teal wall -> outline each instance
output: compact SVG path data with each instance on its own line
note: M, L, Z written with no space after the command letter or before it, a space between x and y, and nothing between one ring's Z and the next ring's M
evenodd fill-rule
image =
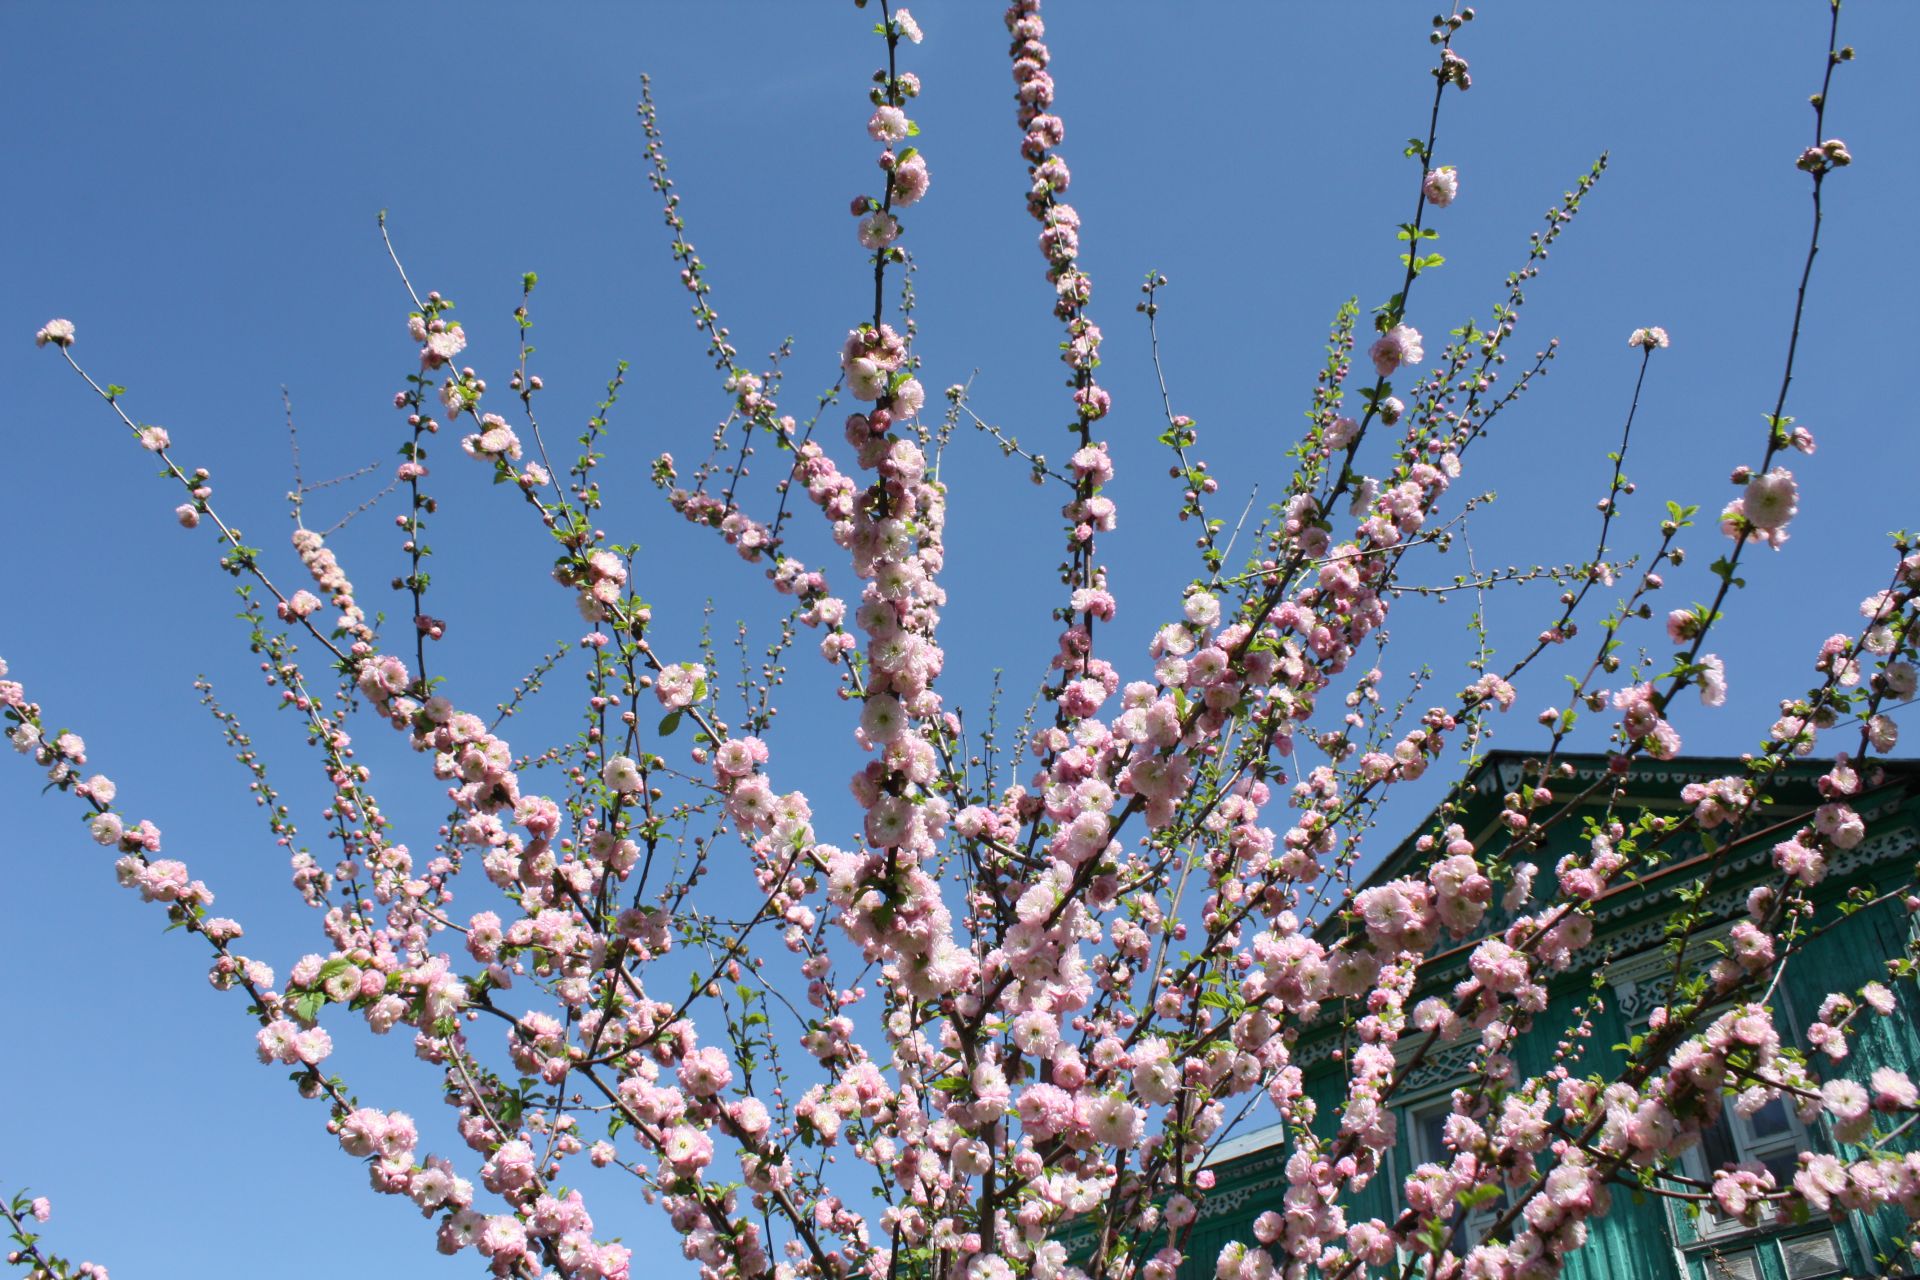
M1876 1067L1889 1066L1911 1071L1920 1063L1920 991L1912 981L1889 981L1884 965L1887 958L1906 954L1913 924L1899 901L1889 901L1850 917L1830 932L1812 939L1792 964L1783 983L1802 1018L1811 1016L1827 993L1836 990L1851 990L1873 979L1889 982L1902 1006L1889 1018L1863 1014L1853 1025L1860 1028L1843 1073L1864 1083ZM1876 1258L1894 1259L1900 1251L1894 1240L1913 1236L1912 1225L1901 1210L1891 1208L1874 1215L1850 1215L1850 1225L1860 1237L1855 1265L1865 1274L1881 1274ZM1818 1134L1825 1148L1846 1155L1856 1154L1856 1149L1838 1145L1825 1133ZM1896 1142L1897 1149L1913 1150L1915 1143L1904 1138Z

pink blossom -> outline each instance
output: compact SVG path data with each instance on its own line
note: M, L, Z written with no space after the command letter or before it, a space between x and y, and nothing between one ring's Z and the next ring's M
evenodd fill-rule
M703 664L684 662L666 667L658 673L655 684L655 693L661 705L671 710L688 708L701 696L707 673Z
M681 1176L691 1176L711 1162L714 1152L712 1140L703 1132L684 1124L675 1127L668 1138L662 1156Z
M1369 354L1377 373L1383 378L1403 366L1419 364L1425 357L1420 331L1404 324L1398 324L1381 335L1372 345Z
M1742 498L1742 512L1747 522L1756 529L1771 533L1780 532L1797 513L1798 488L1791 471L1781 466L1749 481Z
M917 153L899 163L892 171L892 203L894 208L906 208L916 203L925 196L930 186L930 173L924 156Z
M1905 1111L1914 1109L1920 1102L1920 1091L1905 1073L1890 1067L1882 1067L1874 1070L1871 1076L1872 1094L1872 1105L1878 1109L1892 1111Z
M863 217L858 224L858 240L864 247L874 250L882 249L891 244L900 234L900 223L888 212L877 210Z
M48 320L35 334L36 345L44 346L50 343L65 348L74 344L75 328L71 320L61 319Z
M527 1253L527 1233L524 1225L517 1219L509 1215L496 1215L487 1218L478 1236L477 1245L481 1253L489 1257L510 1261Z
M896 106L884 105L875 112L867 126L868 135L875 140L889 143L901 140L908 136L910 122L903 111Z

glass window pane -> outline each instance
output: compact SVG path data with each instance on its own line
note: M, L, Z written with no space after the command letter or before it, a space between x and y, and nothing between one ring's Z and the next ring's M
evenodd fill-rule
M1731 1129L1731 1109L1723 1109L1719 1120L1703 1130L1701 1137L1702 1152L1709 1171L1716 1170L1739 1160Z
M1789 1134L1792 1126L1783 1097L1776 1097L1747 1120L1749 1131L1754 1137L1762 1139L1774 1136Z
M1826 1235L1815 1235L1785 1241L1781 1244L1788 1280L1804 1280L1836 1274L1841 1270L1841 1260L1834 1237Z
M1714 1250L1708 1252L1702 1260L1705 1280L1760 1280L1760 1275L1753 1252L1729 1253Z
M1422 1145L1419 1154L1420 1160L1444 1163L1450 1158L1443 1137L1445 1123L1450 1113L1450 1105L1422 1113L1417 1120Z
M1783 1188L1791 1185L1793 1177L1798 1168L1798 1153L1793 1150L1785 1150L1762 1157L1761 1162L1773 1174L1776 1185Z

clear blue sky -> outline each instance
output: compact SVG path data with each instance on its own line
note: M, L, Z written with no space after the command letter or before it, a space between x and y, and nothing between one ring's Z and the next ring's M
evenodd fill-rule
M7 446L0 651L54 720L81 730L132 812L152 817L281 971L321 940L190 683L208 669L301 801L318 793L292 724L266 710L208 536L172 526L173 492L32 331L55 314L79 324L78 357L213 476L219 504L289 566L281 495L291 483L278 388L292 388L310 479L393 458L401 425L389 402L412 363L404 296L377 241L374 212L386 207L415 282L458 299L478 366L503 388L520 272L540 272L535 314L548 423L580 424L618 357L635 362L604 480L617 496L608 525L652 551L640 574L671 634L690 642L709 594L720 624L769 616L758 574L676 522L644 479L658 450L695 458L723 406L670 265L632 111L641 70L652 71L685 210L740 350L754 357L793 334L789 404L833 382L835 347L868 295L845 201L873 184L863 88L877 45L851 4L530 7L8 6L0 48L0 107L10 122L0 304L0 428ZM1807 179L1793 170L1821 67L1824 3L1505 5L1495 0L1462 38L1476 87L1446 102L1438 159L1462 169L1462 198L1435 218L1448 266L1422 284L1412 318L1430 341L1494 301L1540 215L1604 148L1613 167L1535 286L1516 351L1563 338L1556 369L1473 459L1463 492L1500 492L1471 530L1483 566L1583 558L1633 376L1632 327L1668 327L1643 406L1625 544L1644 548L1666 497L1719 509L1731 465L1753 459L1776 384L1807 221ZM1167 484L1135 287L1148 267L1168 273L1163 346L1177 407L1195 416L1232 512L1255 477L1278 488L1330 315L1350 293L1372 306L1392 290L1411 174L1399 148L1426 120L1429 5L1078 3L1047 15L1096 317L1105 326L1122 530L1104 543L1138 643L1194 568ZM0 763L7 1032L0 1039L0 1180L54 1196L54 1246L147 1277L473 1274L477 1259L441 1260L410 1205L373 1194L278 1070L256 1066L239 999L207 989L204 957L113 880L70 807L18 760ZM1727 639L1730 706L1680 720L1689 750L1743 750L1810 675L1808 656L1883 579L1885 530L1919 522L1904 259L1920 176L1910 60L1920 8L1860 2L1842 23L1862 57L1839 77L1830 124L1857 158L1835 181L1791 411L1819 435L1789 547L1756 554ZM919 119L934 186L909 219L930 388L969 376L980 413L1060 456L1064 393L1019 157L998 4L921 2ZM949 697L978 712L992 667L1005 666L1017 714L1047 656L1057 511L976 434L950 450ZM461 701L489 706L555 641L582 631L522 510L446 443L435 454L435 613L454 622L440 653ZM411 1110L434 1150L456 1145L434 1087L399 1037L373 1043L341 1021L336 1062L367 1101ZM854 746L830 702L797 692L772 746L839 832ZM1457 685L1464 607L1404 609L1391 675L1424 660ZM427 846L436 808L422 768L363 725L380 796ZM364 598L386 608L401 558L387 510L361 520L340 547ZM1495 638L1515 647L1550 613L1551 587L1495 594ZM642 1246L667 1244L658 1212L600 1194L600 1228ZM1525 745L1554 681L1534 682L1495 745ZM1703 528L1694 573L1673 583L1674 604L1700 597L1718 540ZM1464 569L1459 553L1413 572L1434 581ZM563 732L571 674L547 693Z

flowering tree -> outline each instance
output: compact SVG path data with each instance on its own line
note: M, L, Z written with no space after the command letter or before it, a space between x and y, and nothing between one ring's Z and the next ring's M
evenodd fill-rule
M1445 102L1473 84L1460 43L1471 8L1433 21L1432 112L1415 140L1392 295L1339 311L1282 501L1252 530L1217 516L1194 422L1163 406L1180 518L1198 530L1199 570L1181 599L1129 604L1164 620L1144 655L1103 643L1118 608L1100 546L1118 518L1108 485L1140 444L1109 447L1101 352L1038 0L1008 10L1020 153L1070 382L1064 465L975 419L962 385L931 405L920 377L902 214L930 196L930 163L914 143L916 21L880 0L870 134L882 176L851 208L873 283L873 310L851 318L834 395L858 403L836 444L780 405L781 376L741 364L689 239L651 95L639 114L680 277L732 408L703 462L653 461L653 481L700 538L718 533L791 607L759 677L726 691L715 654L657 649L644 558L601 528L616 518L598 475L620 377L563 466L541 436L530 344L507 356L504 398L480 372L449 298L407 288L418 364L393 399L406 427L396 486L410 627L385 628L295 497L294 570L242 539L172 438L81 365L74 323L53 319L38 333L177 486L179 524L215 538L267 682L303 726L329 789L330 864L309 851L238 719L208 693L325 940L280 975L55 712L32 700L30 672L0 673L10 739L86 817L121 880L210 951L214 986L243 995L262 1063L283 1065L378 1192L410 1198L447 1254L471 1250L498 1276L626 1277L633 1259L610 1225L637 1198L658 1203L705 1276L1172 1278L1212 1179L1207 1156L1256 1107L1271 1107L1290 1134L1284 1200L1216 1260L1220 1274L1551 1276L1623 1179L1733 1216L1920 1205L1920 1166L1897 1143L1920 1101L1904 1073L1846 1074L1847 1037L1897 1006L1884 984L1833 993L1799 1047L1785 1043L1767 1004L1788 959L1827 925L1808 892L1865 830L1854 808L1915 694L1920 550L1905 534L1862 580L1864 622L1827 642L1742 771L1689 791L1681 817L1615 807L1546 873L1527 858L1680 744L1685 695L1720 706L1728 674L1709 646L1748 561L1783 549L1799 498L1787 455L1815 447L1786 411L1826 185L1852 158L1824 126L1840 45L1837 2L1806 150L1814 213L1777 392L1715 518L1670 502L1641 564L1621 560L1626 455L1643 386L1669 335L1654 326L1630 334L1638 368L1594 543L1531 647L1502 668L1487 662L1429 709L1384 701L1378 659L1404 567L1449 539L1465 507L1454 490L1488 428L1555 359L1554 345L1508 364L1526 290L1605 167L1597 164L1547 217L1488 322L1429 338L1415 312L1438 212L1464 196L1461 173L1437 159ZM429 448L445 429L554 555L553 577L586 619L584 727L570 742L531 750L500 731L558 653L492 718L434 662L446 624L428 612ZM1595 899L1666 861L1683 835L1750 836L1770 778L1820 750L1824 803L1773 833L1774 878L1708 959L1698 901L1675 899L1671 989L1619 1072L1591 1074L1575 1036L1550 1074L1521 1077L1508 1051L1546 1005L1546 982L1593 938ZM970 727L940 694L945 444L970 423L1062 495L1058 632L1037 713L1016 734ZM1451 763L1464 777L1525 668L1563 661L1571 693L1543 714L1532 783L1506 799L1498 860L1452 820L1457 791L1418 840L1419 873L1362 887L1363 838L1392 789ZM870 758L851 781L860 838L829 844L763 738L802 629L848 708L844 729ZM1656 1180L1720 1113L1777 1099L1840 1116L1857 1156L1805 1155L1792 1180L1734 1165L1691 1187ZM1439 1044L1478 1046L1445 1132L1451 1160L1414 1169L1392 1217L1351 1216L1342 1203L1382 1171L1404 1076ZM465 1148L430 1146L417 1124L328 1069L334 1037L362 1021L377 1035L405 1029L444 1089ZM363 724L400 733L451 808L427 855L407 847L377 796L409 779L374 776L352 745ZM1712 559L1707 602L1665 614L1670 659L1631 661L1622 650L1669 574L1697 551ZM1304 1033L1338 1024L1352 1040L1340 1105L1321 1115L1293 1055ZM35 1275L106 1275L44 1251L44 1198L9 1204L17 1261ZM1610 722L1610 775L1564 795L1568 738L1592 715ZM1471 942L1471 977L1421 999L1424 966L1443 937ZM775 495L756 499L744 464L755 448L781 460ZM722 865L751 866L747 909L710 893ZM1496 1196L1505 1205L1484 1240L1468 1241L1466 1213ZM1164 278L1151 275L1138 308L1154 327Z

